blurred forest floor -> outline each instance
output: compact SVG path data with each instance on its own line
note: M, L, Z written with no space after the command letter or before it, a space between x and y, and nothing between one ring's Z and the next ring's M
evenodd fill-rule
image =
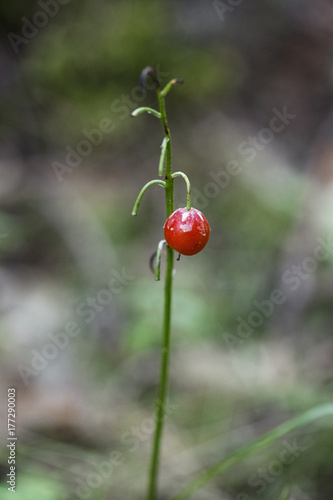
M17 388L18 462L17 498L51 500L143 498L151 446L153 409L158 376L163 284L154 282L148 262L162 236L165 214L158 186L145 196L136 219L130 216L133 203L143 184L156 176L163 131L151 115L129 119L132 110L141 105L157 106L155 92L138 88L138 78L144 66L155 65L164 84L174 77L184 77L184 86L173 89L166 101L173 143L173 168L189 175L193 189L193 206L204 211L212 227L211 239L204 252L176 262L170 394L163 449L160 500L169 498L206 466L293 415L332 399L333 239L333 70L332 59L333 5L328 1L294 0L285 4L271 0L233 3L193 1L163 3L150 0L131 2L88 1L47 4L42 1L1 4L0 275L1 285L0 390L3 396L12 385ZM290 486L289 500L327 500L332 497L332 426L324 421L318 426L308 427L237 466L192 497L196 500L229 500L279 499L285 484ZM301 449L294 462L275 471L271 463L296 439ZM6 483L7 449L0 449L0 499L10 498ZM5 396L1 397L0 434L3 443L7 435ZM179 181L175 194L176 207L185 206L185 188Z

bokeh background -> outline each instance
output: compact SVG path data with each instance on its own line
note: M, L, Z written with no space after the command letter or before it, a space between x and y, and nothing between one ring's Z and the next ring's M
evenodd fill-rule
M164 437L159 499L168 499L208 465L296 414L332 399L333 239L333 6L329 0L160 1L19 0L1 3L1 94L0 211L1 407L0 499L12 498L7 490L6 407L8 387L17 387L17 500L144 499L152 435L152 419L158 374L164 282L155 282L148 263L163 233L165 209L159 186L146 193L136 218L131 217L132 205L143 184L156 177L163 129L153 116L130 117L130 111L141 105L157 106L155 92L138 89L140 71L148 65L156 67L163 85L174 77L182 77L185 85L174 87L166 99L173 144L173 168L189 175L193 189L193 205L205 212L211 226L211 238L203 253L177 261L174 288L170 397ZM323 420L315 426L308 426L231 469L193 496L193 500L241 500L258 499L327 500L333 496L332 475L333 430L330 420ZM278 460L281 452L296 442L300 448L289 465ZM185 206L185 188L181 180L176 182L175 207Z

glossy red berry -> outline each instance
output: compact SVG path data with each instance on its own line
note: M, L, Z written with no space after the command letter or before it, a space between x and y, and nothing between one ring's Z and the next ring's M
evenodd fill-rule
M172 248L181 254L186 255L194 255L202 250L207 243L210 235L210 227L206 218L200 211L194 208L189 209L185 208L179 208L170 215L164 225L164 234L167 244Z

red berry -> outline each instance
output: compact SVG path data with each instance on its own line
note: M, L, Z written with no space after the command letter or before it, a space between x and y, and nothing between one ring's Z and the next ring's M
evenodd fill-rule
M201 251L207 243L210 235L210 227L206 218L199 210L192 208L189 210L186 208L179 208L170 215L164 225L164 234L167 244L172 248L181 254L186 255L193 255Z

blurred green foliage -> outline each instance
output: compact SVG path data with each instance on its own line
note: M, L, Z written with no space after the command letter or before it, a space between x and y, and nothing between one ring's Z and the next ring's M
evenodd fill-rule
M323 261L292 297L289 305L263 321L246 341L230 351L223 334L236 332L238 316L245 320L253 309L253 301L265 300L278 285L284 268L308 256L324 226L320 224L321 209L331 219L320 185L308 175L303 159L299 164L294 159L312 148L314 132L322 123L315 113L329 108L331 87L322 101L317 95L327 84L320 71L325 45L317 45L301 33L306 23L297 24L298 4L273 4L279 15L270 15L272 2L245 3L221 24L211 2L104 1L70 1L15 56L7 38L5 47L2 107L0 111L3 152L0 165L4 170L1 195L0 241L3 287L0 350L4 375L22 386L23 414L31 415L25 424L34 430L34 438L22 432L18 499L58 500L75 489L77 477L92 469L91 460L102 461L112 448L123 451L127 463L99 489L93 490L89 500L133 498L144 490L144 477L150 449L150 435L140 443L137 453L131 453L121 437L150 416L156 394L164 282L155 282L148 263L163 233L164 205L159 188L146 194L136 218L130 216L134 199L144 183L156 176L162 129L151 115L130 120L130 111L140 104L157 105L153 90L139 101L136 91L141 70L148 65L157 66L163 84L173 77L182 77L185 85L174 88L166 100L173 142L174 170L183 170L205 198L204 210L213 231L204 253L177 261L174 283L171 386L172 400L178 407L167 423L165 451L165 484L181 486L188 472L198 471L292 415L332 399L332 381L330 363L332 308L332 258ZM106 287L112 270L125 268L135 278L91 324L84 324L81 335L26 388L17 377L15 366L37 346L34 320L40 314L41 339L48 343L49 314L54 331L60 331L70 313L76 321L75 308L80 301ZM331 426L323 426L313 434L314 446L281 474L260 497L265 500L278 498L286 482L305 489L311 500L326 500L332 497L330 462ZM239 154L238 145L247 136L267 126L273 107L291 103L298 110L296 123L258 152L254 162L248 162ZM275 458L280 442L234 469L193 500L220 498L225 492L234 499L242 492L254 496L247 479L259 468ZM82 163L58 182L51 165L54 160L64 161L67 145L74 149L84 137L82 129L95 130L104 118L112 119L114 128ZM21 33L23 15L31 20L39 4L19 1L0 5L5 32ZM213 196L206 196L211 174L224 170L229 159L237 159L243 170ZM50 405L41 423L38 413L56 388L62 393L73 387L58 422L52 420L56 405ZM185 190L180 181L176 187L176 206L185 206ZM55 306L48 311L43 301L57 287ZM5 500L11 495L1 483L0 496ZM311 53L319 66L311 67ZM72 411L71 403L78 403L78 412ZM308 76L296 72L305 67Z
M117 125L110 138L112 142L129 127L129 121L120 118L140 104L133 89L138 85L138 76L144 66L153 65L159 69L162 83L166 83L171 77L179 75L189 83L180 97L174 96L174 106L181 101L183 109L187 106L208 105L221 95L227 96L231 90L236 90L240 76L240 55L232 48L224 47L219 43L205 47L170 29L172 13L169 7L146 0L138 2L113 2L109 4L102 0L98 2L82 2L79 9L75 2L61 7L56 19L51 19L46 29L41 28L36 38L29 41L21 70L22 84L29 93L30 102L38 106L44 125L43 133L47 142L61 146L80 138L82 128L95 128L102 118L111 118ZM118 103L124 95L130 97L130 108L124 113ZM151 91L147 100L155 99Z

